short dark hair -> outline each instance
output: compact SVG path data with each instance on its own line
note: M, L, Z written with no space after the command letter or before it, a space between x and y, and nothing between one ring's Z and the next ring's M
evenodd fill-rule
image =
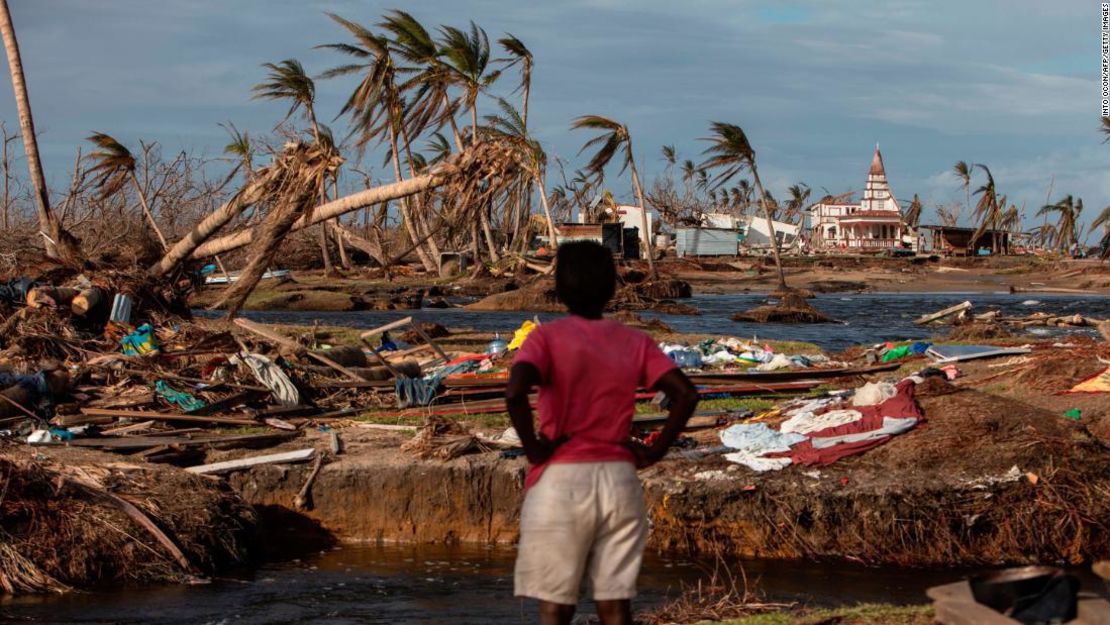
M572 314L588 317L599 317L614 294L616 287L616 271L611 251L598 243L590 241L579 241L560 245L558 249L555 276L556 293L560 301L564 303Z

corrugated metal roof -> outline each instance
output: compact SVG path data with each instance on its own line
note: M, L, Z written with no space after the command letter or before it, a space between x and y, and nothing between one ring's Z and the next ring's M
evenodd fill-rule
M676 233L676 251L679 256L735 256L737 251L739 231L730 229L700 228L677 228Z

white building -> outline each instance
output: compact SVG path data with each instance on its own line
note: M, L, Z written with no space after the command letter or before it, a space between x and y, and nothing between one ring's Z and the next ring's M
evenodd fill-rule
M864 190L860 203L819 203L810 207L811 246L817 249L863 252L873 252L897 248L917 248L917 237L908 231L903 221L901 211L888 183L880 150L876 147Z

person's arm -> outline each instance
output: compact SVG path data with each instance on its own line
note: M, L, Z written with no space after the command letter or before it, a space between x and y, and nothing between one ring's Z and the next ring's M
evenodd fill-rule
M653 388L664 393L669 400L668 417L661 432L650 447L637 443L631 443L629 447L636 456L637 468L644 468L656 463L664 457L668 450L685 428L697 405L699 397L696 389L688 378L681 370L676 368L669 371L660 377Z
M529 398L532 389L541 382L541 375L536 366L528 362L513 364L506 392L506 404L512 424L517 433L529 462L534 465L542 464L549 459L557 447L565 441L565 436L556 441L549 441L542 434L536 435L534 424L534 417Z

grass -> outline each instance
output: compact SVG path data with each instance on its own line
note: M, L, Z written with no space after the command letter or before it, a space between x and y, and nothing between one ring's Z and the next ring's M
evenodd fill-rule
M896 606L884 604L865 604L851 607L830 609L773 612L747 617L740 619L720 622L715 625L830 625L834 623L838 625L927 625L933 623L934 609L930 606Z

